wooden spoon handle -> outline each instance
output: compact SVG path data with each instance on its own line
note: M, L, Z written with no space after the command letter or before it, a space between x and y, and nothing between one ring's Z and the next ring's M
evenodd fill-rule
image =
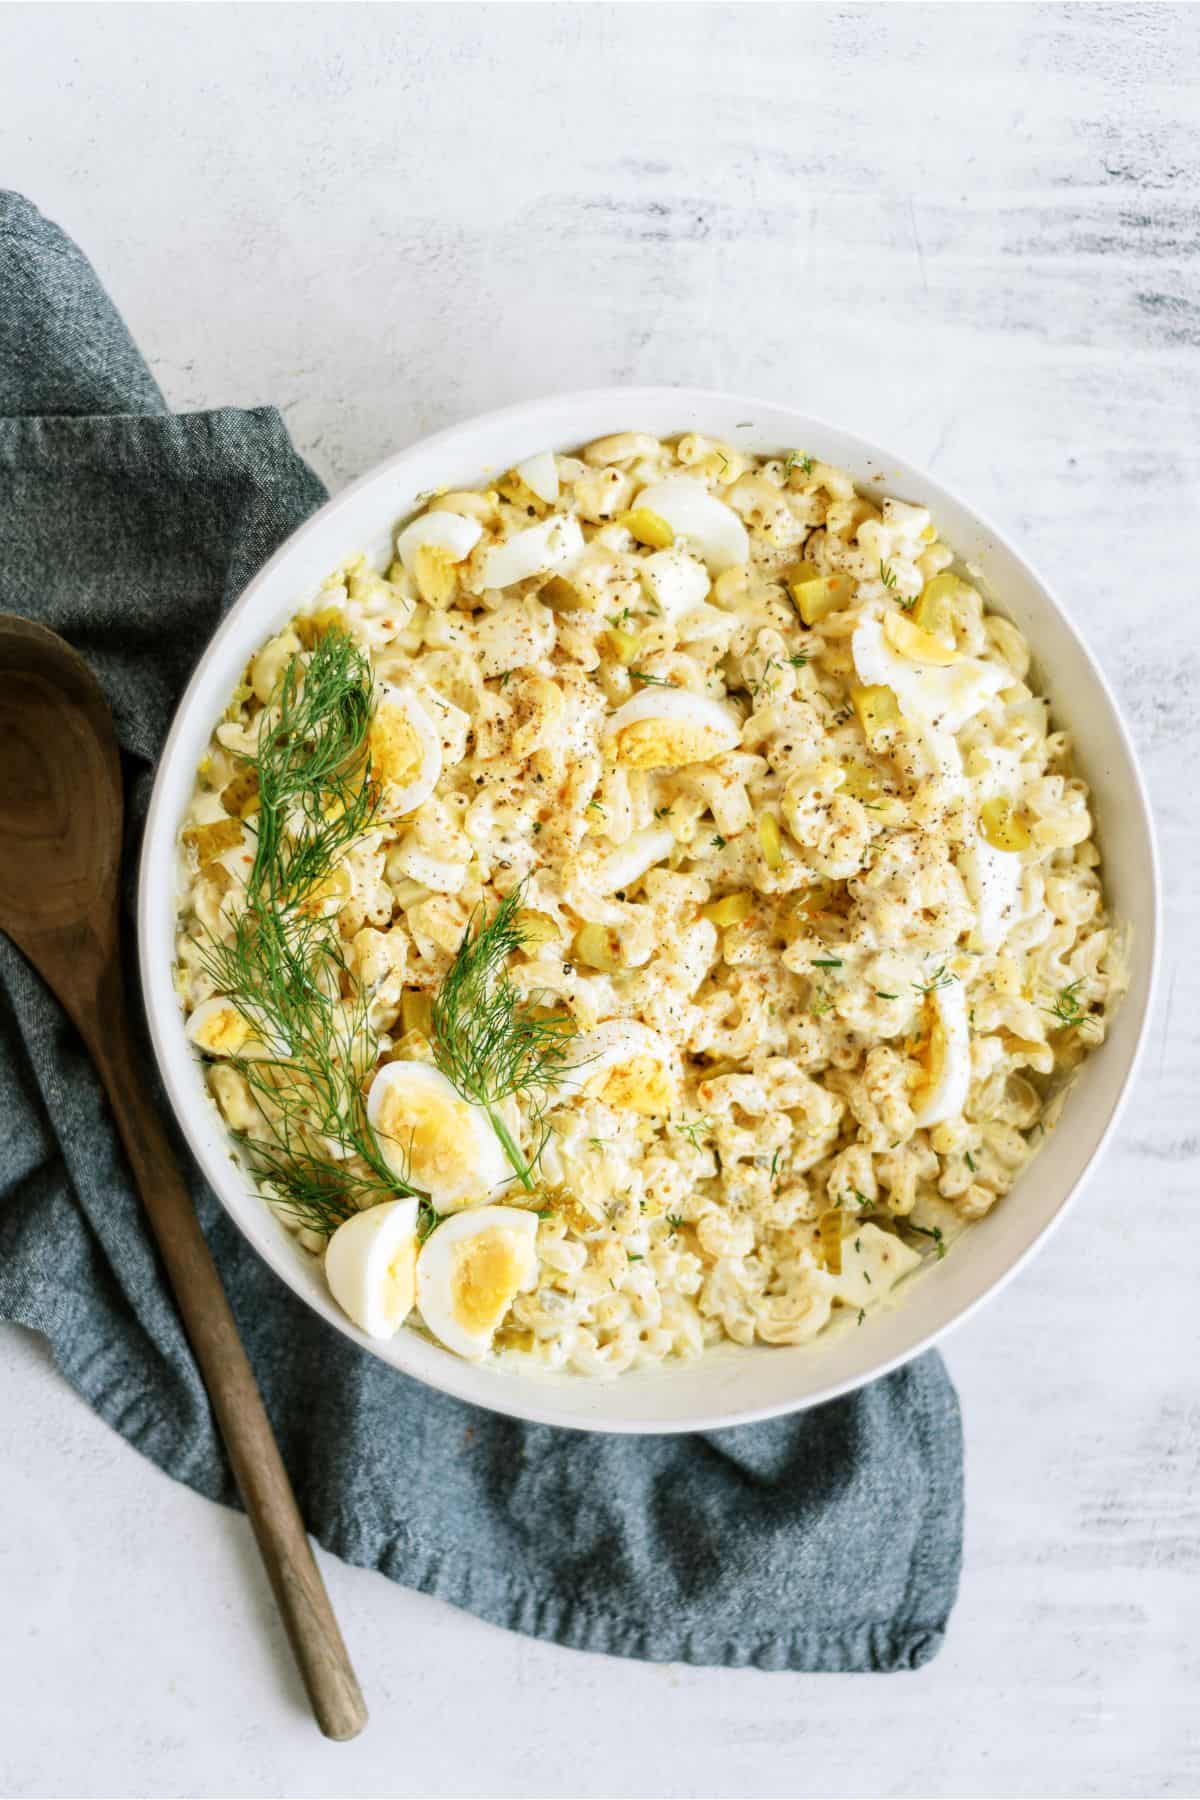
M111 1006L92 1046L155 1238L163 1259L319 1727L326 1737L342 1741L358 1735L367 1721L367 1709L311 1547L266 1411L215 1266L162 1124L138 1074L122 1007Z

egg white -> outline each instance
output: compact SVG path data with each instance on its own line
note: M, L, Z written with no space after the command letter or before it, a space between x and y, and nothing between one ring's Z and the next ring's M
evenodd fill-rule
M639 572L649 592L662 613L672 621L693 610L704 602L710 590L711 582L704 564L678 546L655 552L640 563Z
M971 1075L971 1057L967 1002L962 982L955 979L935 989L931 996L943 1036L942 1055L929 1084L917 1093L913 1119L918 1128L927 1128L961 1115L967 1101Z
M903 717L934 730L955 735L994 695L1011 682L1011 676L1000 668L966 656L946 666L918 663L898 654L886 641L879 618L862 618L852 637L852 653L858 680L865 685L885 685L893 691Z
M749 537L743 521L730 507L710 493L702 483L692 477L672 476L645 488L637 495L635 506L655 512L669 524L678 539L696 550L713 576L729 568L745 564L749 559Z
M973 950L990 954L1000 949L1016 921L1020 900L1022 865L1019 852L999 850L981 836L960 852L958 864L969 897L975 909L976 921L967 946Z
M547 504L552 504L559 498L560 486L556 458L552 451L543 451L517 464L516 473L534 495Z
M502 542L493 545L484 553L482 571L485 586L492 589L503 589L535 575L566 572L586 548L581 528L575 516L556 514L511 536Z
M452 563L464 562L482 536L482 527L478 520L448 511L435 511L422 514L399 532L396 541L397 552L406 571L415 575L418 552L425 547L442 551Z
M445 1075L430 1064L414 1060L398 1060L384 1065L376 1074L368 1091L367 1114L387 1164L408 1184L426 1194L437 1211L446 1213L487 1200L511 1178L509 1162L484 1110L461 1097Z
M537 1278L536 1234L538 1221L534 1212L511 1207L491 1205L454 1214L434 1229L421 1248L416 1267L416 1302L425 1326L448 1348L470 1361L486 1356L497 1328L518 1292L532 1288Z
M414 1306L416 1294L418 1200L406 1197L372 1206L340 1224L325 1247L325 1274L332 1296L352 1320L371 1337L385 1339L393 1336Z
M600 894L607 894L627 889L651 868L666 859L674 848L675 838L670 829L662 825L636 831L623 843L607 854L601 861L596 872L595 887Z

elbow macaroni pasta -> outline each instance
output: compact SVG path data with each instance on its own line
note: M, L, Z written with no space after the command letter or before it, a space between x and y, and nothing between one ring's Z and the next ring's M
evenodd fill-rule
M510 471L491 488L433 496L386 572L351 557L305 610L255 655L205 758L181 837L188 884L179 919L177 985L188 1014L213 996L200 943L236 918L255 830L237 782L289 662L336 622L368 653L376 680L416 698L437 732L439 778L409 813L378 823L346 853L329 896L351 973L366 995L379 1055L428 1056L429 1006L474 913L522 887L524 945L510 972L521 994L552 999L583 1033L615 1021L649 1030L664 1056L635 1054L554 1094L533 1196L514 1188L504 1202L538 1210L536 1278L502 1320L493 1354L604 1377L718 1344L806 1344L838 1317L861 1323L902 1277L1002 1199L1031 1155L1065 1082L1103 1035L1121 986L1121 948L1107 915L1086 787L1030 678L1027 643L962 574L924 507L858 491L845 473L799 453L761 458L691 433L670 444L632 430ZM206 1047L210 1090L230 1129L254 1138L258 1106L234 1059ZM508 1103L510 1130L526 1130L519 1103Z

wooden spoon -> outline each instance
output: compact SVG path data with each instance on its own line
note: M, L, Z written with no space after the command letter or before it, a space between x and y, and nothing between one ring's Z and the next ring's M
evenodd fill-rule
M123 804L118 748L107 701L86 665L59 636L29 621L0 613L0 926L32 963L76 1024L104 1082L150 1225L159 1246L318 1724L327 1738L353 1738L366 1723L366 1708L323 1583L244 1348L188 1193L140 1070L128 1023L119 951L118 890Z

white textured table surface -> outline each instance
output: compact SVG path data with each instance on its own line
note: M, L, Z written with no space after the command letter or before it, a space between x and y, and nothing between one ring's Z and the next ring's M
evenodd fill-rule
M66 1390L33 1338L0 1334L0 1791L12 1795L1194 1794L1200 1787L1200 1368L1198 787L1200 634L1195 607L1200 341L1200 155L1194 126L1200 11L1156 7L274 8L5 8L0 81L1 178L29 194L88 249L175 407L279 402L302 450L333 486L430 428L539 390L620 381L696 382L783 396L912 454L1008 525L1069 600L1127 707L1154 791L1165 856L1169 946L1150 1052L1124 1128L1100 1178L1034 1267L948 1345L968 1432L968 1538L961 1598L942 1658L917 1676L818 1678L637 1666L529 1643L323 1558L374 1712L369 1734L348 1748L322 1744L306 1718L243 1521L170 1483L98 1423Z

